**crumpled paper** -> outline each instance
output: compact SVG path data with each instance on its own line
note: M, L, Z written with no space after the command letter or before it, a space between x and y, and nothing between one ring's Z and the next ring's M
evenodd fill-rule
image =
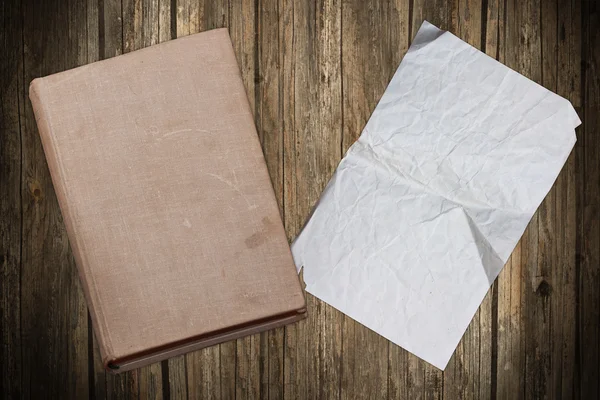
M350 317L440 369L444 369L490 286L505 264L537 208L552 186L576 141L574 129L581 123L570 102L517 73L454 36L425 21L358 140L343 158L302 231L292 245L292 251L298 270L303 266L306 290Z

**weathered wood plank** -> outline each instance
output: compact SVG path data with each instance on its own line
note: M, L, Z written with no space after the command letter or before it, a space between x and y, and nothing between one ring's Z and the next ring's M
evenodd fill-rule
M292 6L295 61L294 79L295 108L294 113L296 161L296 198L285 204L288 213L287 204L295 205L299 227L308 215L323 188L331 176L340 159L341 127L341 80L340 71L341 55L340 50L341 4L334 0L327 0L314 3L300 1L284 5L284 11ZM286 374L286 385L293 390L284 394L290 398L338 398L340 366L342 314L312 296L307 295L309 314L307 319L287 329L285 356L297 359L306 358L292 376Z
M217 399L220 397L220 383L219 346L209 347L186 355L186 361L188 398Z
M550 365L550 349L549 342L550 320L550 305L551 279L549 266L540 261L540 213L544 213L549 206L550 210L553 202L551 196L548 206L544 205L534 215L522 238L521 261L526 272L524 291L525 301L525 397L530 398L544 398L548 391L548 376ZM522 3L517 4L517 9L520 31L519 40L515 45L518 51L516 70L538 83L543 84L541 31L540 20L541 7L539 2L531 1L526 4Z
M164 42L175 38L176 30L176 25L172 23L172 6L173 2L170 0L158 0L158 42Z
M256 61L255 57L257 48L256 35L258 27L256 25L257 14L260 15L260 10L255 9L255 3L236 0L230 1L229 20L229 31L247 95L253 112L255 109L255 81ZM279 26L279 15L276 21ZM271 36L271 40L277 36Z
M399 64L401 58L408 46L408 2L378 1L357 1L350 0L342 2L342 46L343 124L342 150L344 154L359 136ZM395 360L401 350L379 335L345 315L343 329L341 392L342 398L386 398L388 394L388 354L392 345ZM397 385L396 376L392 377Z
M254 335L237 340L236 359L236 398L245 399L256 399L260 398L260 358L261 340L260 335Z
M143 31L144 17L143 8L147 8L144 0L122 0L122 19L123 29L122 33L123 37L123 52L126 53L140 49L144 47L143 42L146 32Z
M103 5L100 11L102 24L100 27L100 52L101 60L119 55L123 53L123 32L122 9L122 0L99 0L99 4Z
M107 398L107 380L106 376L107 374L104 368L97 341L94 336L91 319L88 312L88 336L91 348L89 354L89 358L90 384L94 386L90 388L90 396L88 397L99 399Z
M455 8L455 12L457 16L457 36L466 42L479 49L482 49L482 34L485 30L485 21L482 21L482 16L488 11L482 9L483 5L480 0L455 0L456 7Z
M203 4L198 0L176 0L176 37L180 37L199 32L200 30L200 21L204 19L203 12Z
M341 63L341 0L322 0L316 3L314 42L316 53L309 55L316 63L317 80L312 82L318 82L317 102L306 111L318 114L318 131L309 136L313 143L311 147L319 143L328 143L316 151L315 177L316 181L313 186L323 187L332 175L341 158L342 112L342 90L340 69ZM309 380L309 391L313 388L320 398L339 398L341 389L339 385L341 370L342 326L344 318L343 314L323 302L318 300L317 312L312 312L317 321L318 331L320 331L319 346L319 364L317 372L319 376L318 380ZM309 204L315 205L308 196ZM324 157L320 163L319 156ZM311 385L318 381L319 385ZM312 301L317 301L313 296ZM317 109L312 108L316 105Z
M298 150L303 147L297 146L298 136L296 128L296 97L297 53L297 35L296 30L298 26L294 0L278 0L281 71L281 90L280 105L283 118L282 122L284 183L283 204L283 221L289 242L297 235L303 223L302 217L298 209L298 164L305 166L305 162L300 163ZM306 398L305 372L308 368L304 343L308 327L306 320L285 327L284 346L284 398L299 400ZM307 211L305 206L301 211ZM308 312L313 312L309 307Z
M577 238L577 196L575 168L575 157L582 142L578 142L556 182L556 218L558 228L556 234L557 257L556 274L561 290L562 304L557 301L552 310L553 319L554 345L552 368L553 394L555 398L576 398L578 391L575 386L576 362L577 306L578 283L576 260ZM559 0L557 7L557 34L558 38L557 61L557 93L570 100L581 115L579 107L581 103L580 81L581 59L581 27L580 2L576 0L569 1ZM581 137L578 129L577 136Z
M504 8L505 4L504 0L488 0L486 13L485 24L484 51L490 56L502 62L503 56L504 24Z
M600 59L600 7L597 2L584 1L582 12L583 18L582 35L584 66L582 114L585 122L581 131L581 142L580 146L584 171L580 171L578 184L581 191L580 246L579 268L580 272L579 295L580 314L579 327L580 381L582 398L600 398L600 381L597 376L600 363L600 217Z
M543 378L545 385L541 394L551 397L561 397L561 381L559 374L563 349L562 336L563 338L562 326L566 317L563 313L564 305L564 290L568 288L563 279L566 263L561 263L559 243L561 236L560 227L565 223L563 214L559 214L560 208L561 188L557 183L550 191L539 210L539 247L538 270L547 270L550 279L538 294L547 297L546 305L550 319L546 327L548 341L542 345L547 349L549 358L548 367ZM557 92L558 58L558 5L556 1L546 1L541 4L540 22L541 26L542 64L542 83L547 89Z
M256 29L258 34L255 58L258 63L256 67L255 117L260 139L276 197L278 201L281 215L283 215L284 175L284 154L282 121L283 117L280 100L281 90L279 23L278 0L264 0L258 2L259 8L255 10L258 22ZM263 388L263 396L270 399L282 399L284 394L284 339L285 335L284 327L267 332L264 337L267 341L266 362L263 380L267 382L267 386Z
M500 274L498 280L498 297L497 378L497 398L502 399L524 399L524 379L523 374L525 363L524 354L524 334L522 333L524 320L524 314L522 308L524 301L522 293L522 288L524 277L524 273L521 262L521 244L518 243L509 260Z
M85 396L89 393L87 367L88 341L87 315L72 255L37 130L33 113L27 93L27 87L33 78L72 68L85 61L85 54L80 54L86 39L79 32L85 32L86 20L85 7L71 7L68 2L39 5L33 2L23 2L23 89L23 111L21 115L22 137L22 167L21 196L23 212L22 270L21 279L21 332L26 333L22 340L22 354L23 368L22 381L24 397L51 397L70 398Z
M0 21L5 21L0 27L0 53L3 61L0 67L0 335L1 339L0 356L0 398L20 398L22 393L21 382L21 312L20 308L21 298L20 282L21 274L22 215L21 192L21 176L22 154L20 121L23 105L23 54L21 1L7 1L0 8Z
M171 399L188 399L187 380L187 375L185 357L186 356L182 355L177 357L172 358L167 361L169 388L169 394Z

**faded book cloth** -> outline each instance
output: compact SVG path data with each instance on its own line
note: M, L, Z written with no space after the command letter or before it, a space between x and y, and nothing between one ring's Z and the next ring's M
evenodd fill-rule
M305 316L305 299L297 275L236 59L227 29L218 29L178 39L33 81L30 95L54 186L78 268L104 365L120 372L203 347L293 322Z
M581 122L568 101L517 73L452 35L424 22L357 142L347 152L324 191L309 220L291 247L298 270L303 266L306 290L359 322L440 369L444 369L487 291L507 260L537 208L553 184L576 141L574 130Z

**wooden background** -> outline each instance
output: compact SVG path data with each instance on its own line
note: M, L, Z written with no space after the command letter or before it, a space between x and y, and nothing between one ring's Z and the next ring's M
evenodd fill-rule
M0 393L2 398L181 398L266 399L363 398L367 399L600 398L600 76L600 5L593 1L563 0L382 0L255 0L244 2L232 0L5 0L0 3L1 116L0 123L0 325L2 335ZM289 238L294 237L346 149L358 136L424 18L448 30L521 73L572 101L584 124L577 130L578 142L556 184L533 219L515 252L484 300L444 373L406 352L309 295L309 318L301 323L210 348L118 376L108 375L101 368L84 300L27 95L29 82L35 78L199 31L225 26L229 28Z

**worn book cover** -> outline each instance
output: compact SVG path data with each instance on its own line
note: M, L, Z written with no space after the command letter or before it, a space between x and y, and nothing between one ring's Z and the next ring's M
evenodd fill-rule
M305 316L305 298L295 269L237 63L227 29L218 29L182 38L36 80L30 85L30 94L45 154L76 262L105 367L120 372L214 344L293 322Z

